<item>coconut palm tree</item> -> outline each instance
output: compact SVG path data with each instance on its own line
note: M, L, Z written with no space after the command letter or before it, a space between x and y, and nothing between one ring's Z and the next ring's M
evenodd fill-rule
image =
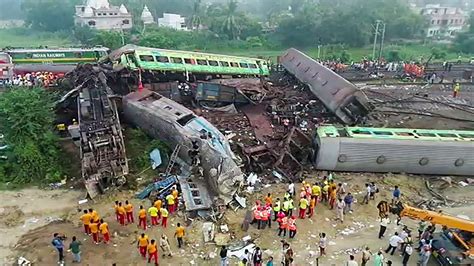
M226 10L226 17L223 24L223 32L224 32L232 39L236 39L239 37L240 33L240 26L239 26L236 18L237 12L238 4L236 0L229 0Z
M194 30L195 30L199 29L202 24L202 20L201 15L202 15L201 10L201 0L195 0L194 2L193 9L193 13L191 18L189 22L189 27Z

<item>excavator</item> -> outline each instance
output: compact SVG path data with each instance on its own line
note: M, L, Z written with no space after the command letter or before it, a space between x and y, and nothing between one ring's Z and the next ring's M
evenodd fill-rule
M390 207L390 212L400 217L408 217L415 220L420 220L429 222L432 224L442 226L442 232L435 234L432 244L433 251L433 255L441 265L474 265L474 240L473 236L474 230L474 221L472 221L448 215L441 212L420 209L398 202Z

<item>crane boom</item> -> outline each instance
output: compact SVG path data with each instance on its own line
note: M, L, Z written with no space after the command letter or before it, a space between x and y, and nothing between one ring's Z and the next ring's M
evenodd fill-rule
M463 230L463 231L474 232L474 222L472 221L444 214L440 212L419 209L407 205L403 205L403 209L400 213L400 217L405 216L411 218L430 222L434 224L437 224L445 226L449 228L453 228Z

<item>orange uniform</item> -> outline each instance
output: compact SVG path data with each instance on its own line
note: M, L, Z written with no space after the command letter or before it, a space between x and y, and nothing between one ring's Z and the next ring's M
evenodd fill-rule
M272 197L270 196L266 196L265 199L264 198L266 204L272 205Z
M107 243L109 242L110 238L109 230L108 228L108 224L105 222L100 224L99 229L101 233L104 238L104 242Z
M84 213L80 218L81 222L82 221L84 228L86 234L90 234L91 233L90 230L89 226L91 219L91 214L89 213Z
M143 238L141 235L138 237L138 241L139 251L142 256L142 257L146 257L147 248L149 241L149 239L147 235L143 235L145 236Z
M91 222L89 225L90 230L92 234L93 241L96 243L100 242L99 241L98 233L99 231L99 226L97 222Z
M140 227L141 225L143 226L143 230L146 230L146 210L144 209L140 209L139 212L139 222L138 226Z
M161 209L162 204L162 200L159 199L154 202L154 206L159 210Z
M123 206L119 206L117 209L119 217L119 222L121 225L125 225L125 220L126 212L124 207Z
M153 258L156 266L157 264L158 266L158 252L156 243L150 243L147 248L149 256L148 260L149 264Z
M99 215L98 215L97 211L93 210L91 214L91 217L93 221L98 223L100 219Z
M126 204L124 208L126 213L127 223L134 223L133 212L133 206L130 202L129 204Z

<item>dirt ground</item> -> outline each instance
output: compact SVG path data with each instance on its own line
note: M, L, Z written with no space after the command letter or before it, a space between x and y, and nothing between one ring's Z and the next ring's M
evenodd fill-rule
M133 198L133 192L125 191L112 193L98 200L78 206L77 201L81 196L81 192L62 190L50 191L27 190L18 192L0 192L0 205L5 214L7 210L9 215L2 215L0 232L4 236L0 250L5 265L11 265L17 256L24 256L36 265L55 265L58 256L50 243L54 232L64 233L69 238L64 242L68 245L72 236L76 235L82 243L83 265L146 265L145 261L141 259L136 248L136 237L141 231L135 225L119 226L113 214L113 201ZM396 184L400 185L403 195L402 200L409 202L416 202L422 199L431 197L424 186L424 180L419 177L400 175L337 174L337 181L346 184L347 190L353 193L358 202L354 206L354 212L347 215L344 223L336 222L334 213L324 203L317 205L313 219L297 220L298 232L295 239L290 240L286 238L295 250L295 265L316 265L318 234L325 231L329 237L328 255L319 259L319 265L342 265L347 259L349 253L356 254L356 258L360 260L360 250L366 246L370 247L373 252L386 247L390 235L402 229L393 223L388 228L385 239L380 240L376 237L378 230L376 203L381 198L389 199L391 187ZM170 240L174 258L160 258L160 265L217 265L219 248L214 244L204 244L202 232L202 221L195 220L186 228L187 234L185 238L186 244L184 249L178 250L176 241L173 237L175 227L178 222L183 223L183 212L171 216L168 228L156 227L145 231L151 238L158 239L164 232ZM246 211L241 209L236 212L229 209L219 224L228 224L231 234L231 243L247 235L251 236L255 243L264 250L265 258L272 256L279 262L280 256L280 239L277 235L276 223L269 229L258 230L252 226L246 233L239 228ZM91 207L97 209L99 213L110 225L112 236L112 244L107 244L92 245L90 237L83 234L79 219L80 209ZM474 211L468 204L474 201L474 186L458 187L454 181L453 186L445 190L449 198L461 201L465 206L447 208L446 212L457 215L462 214L472 218ZM377 182L381 191L376 202L372 201L367 205L361 205L364 183L370 180ZM249 203L262 199L266 193L272 193L274 197L282 197L287 184L273 184L261 191L246 195ZM404 219L401 221L416 231L416 221ZM135 209L141 204L148 207L150 202L133 199ZM396 265L400 265L401 257L397 254L389 257ZM65 219L47 224L47 217L55 217ZM72 261L71 253L66 253L66 264ZM237 265L237 259L231 258L231 265ZM416 255L411 258L411 265L415 265Z

